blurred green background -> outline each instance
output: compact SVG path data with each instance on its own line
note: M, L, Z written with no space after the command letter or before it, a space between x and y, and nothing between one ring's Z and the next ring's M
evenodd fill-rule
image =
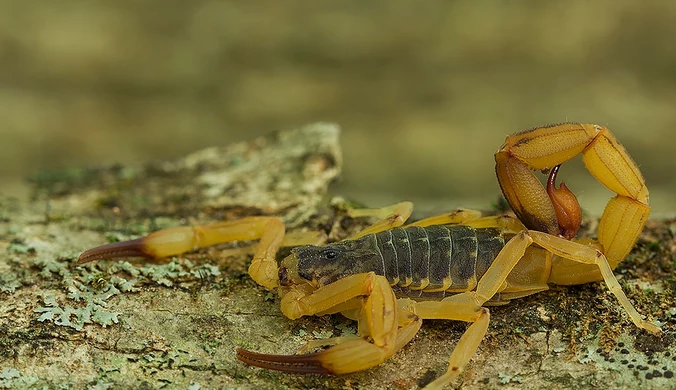
M221 145L316 121L332 121L343 126L344 178L332 191L376 206L405 199L416 201L425 209L449 209L460 206L486 208L499 197L491 157L509 132L561 121L592 122L610 127L640 165L649 185L655 215L675 214L674 154L676 146L676 1L418 2L395 0L326 2L270 1L14 1L0 2L0 193L21 195L26 177L40 171L175 158L203 147ZM586 175L580 162L563 168L561 174L587 210L598 214L610 194Z

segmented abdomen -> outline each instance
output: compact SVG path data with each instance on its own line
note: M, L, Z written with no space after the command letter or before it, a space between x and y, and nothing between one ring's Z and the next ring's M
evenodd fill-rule
M415 226L392 229L362 238L373 242L380 251L384 276L389 280L398 296L406 296L416 298L440 298L449 293L455 293L474 289L481 278L505 244L505 240L500 230L491 228L476 229L460 225L435 225L427 227L419 227Z

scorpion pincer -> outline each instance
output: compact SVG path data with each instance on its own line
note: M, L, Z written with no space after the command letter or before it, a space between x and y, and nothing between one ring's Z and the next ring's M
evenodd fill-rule
M241 349L236 352L239 360L254 366L295 373L342 374L365 370L381 363L408 343L418 331L424 319L447 319L471 323L451 354L446 372L426 387L432 389L441 388L459 375L475 353L488 328L490 313L486 306L501 304L548 289L550 284L571 285L603 280L637 327L658 335L661 329L642 318L623 292L612 271L631 250L649 215L648 190L638 167L606 127L591 124L566 123L530 129L509 136L495 155L497 177L504 195L516 215L483 216L477 211L462 210L431 217L406 225L413 204L405 202L379 209L355 209L348 212L351 217L380 216L381 220L350 238L323 246L301 245L310 241L301 235L287 236L281 219L276 217L253 217L210 225L164 229L140 239L106 245L86 251L80 257L80 263L98 259L130 256L167 257L198 248L236 240L260 239L249 270L250 277L267 289L278 288L281 296L281 310L288 318L339 313L358 322L358 334L308 342L295 356L261 354ZM557 189L556 178L560 165L579 154L592 175L617 195L609 201L599 222L598 240L575 238L581 219L580 207L575 196L563 183ZM274 256L281 245L296 246L279 266ZM533 173L538 170L550 173L546 188ZM329 346L318 353L301 353Z

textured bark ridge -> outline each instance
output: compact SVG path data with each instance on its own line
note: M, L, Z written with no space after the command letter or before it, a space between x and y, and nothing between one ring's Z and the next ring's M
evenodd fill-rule
M407 389L425 385L445 370L447 357L467 325L455 322L427 321L413 342L382 365L366 372L337 377L297 376L251 368L234 359L236 346L266 353L291 353L308 340L356 333L356 324L338 315L289 321L280 313L276 294L258 286L246 275L249 243L223 245L161 261L105 261L78 267L72 265L81 251L110 241L133 238L164 227L207 223L253 215L280 215L291 229L323 230L334 240L362 227L370 221L346 219L340 205L328 202L327 187L340 174L341 162L338 127L330 124L316 124L221 148L208 148L175 161L150 163L134 167L121 166L41 175L34 178L34 193L30 199L0 199L0 388L58 387L81 388L314 388ZM666 334L660 339L635 329L602 283L568 288L559 288L493 309L489 335L457 384L460 388L662 388L676 386L673 336L676 326L674 255L676 248L676 221L651 221L631 256L616 270L627 293L641 313L660 321Z

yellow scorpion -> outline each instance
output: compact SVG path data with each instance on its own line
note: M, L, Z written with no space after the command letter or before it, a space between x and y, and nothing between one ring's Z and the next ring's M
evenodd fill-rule
M241 349L236 352L239 360L254 366L296 373L342 374L365 370L380 364L408 343L418 331L424 318L464 321L470 324L450 355L447 372L428 385L429 390L441 388L459 375L475 353L487 330L490 315L486 305L504 304L511 300L547 290L550 284L573 285L603 280L637 327L656 334L661 332L659 327L643 319L623 292L612 271L632 249L650 213L648 189L636 164L607 128L592 124L566 123L530 129L509 136L495 155L497 176L503 193L517 218L507 215L483 216L478 211L460 210L404 225L412 211L412 203L405 202L379 209L350 210L350 216L380 216L381 220L348 239L323 246L304 245L295 247L278 267L276 254L281 245L296 246L305 240L300 236L285 238L285 227L279 217L251 217L211 225L171 228L155 232L143 238L100 246L81 253L79 263L100 259L134 256L161 258L224 242L260 239L248 272L254 281L268 289L280 289L282 313L290 319L339 312L358 322L358 335L309 342L302 351L329 346L320 352L290 355L261 354ZM617 195L608 202L598 225L598 240L574 239L581 222L581 210L575 195L562 183L558 189L555 184L559 166L579 154L591 175ZM550 173L545 187L533 172L538 170Z

